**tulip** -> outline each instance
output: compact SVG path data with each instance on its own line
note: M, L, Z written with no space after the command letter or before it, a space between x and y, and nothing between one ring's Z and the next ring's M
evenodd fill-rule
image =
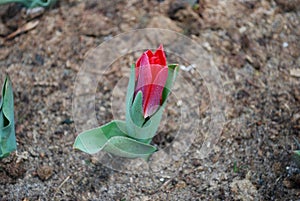
M151 50L149 50L143 53L141 57L137 60L135 69L136 73L136 84L134 94L136 95L140 90L142 93L142 98L143 96L142 103L144 119L154 114L160 106L162 102L162 93L168 77L168 69L167 65L166 58L162 45L161 44L154 54Z
M96 128L82 132L76 139L74 144L74 148L81 150L87 153L92 154L103 151L122 157L133 158L143 158L147 161L153 153L157 151L157 147L150 144L158 129L168 97L170 93L178 71L178 64L167 64L166 58L162 44L154 53L149 50L143 53L136 63L137 64L131 66L131 69L126 98L126 117L125 121L115 120Z

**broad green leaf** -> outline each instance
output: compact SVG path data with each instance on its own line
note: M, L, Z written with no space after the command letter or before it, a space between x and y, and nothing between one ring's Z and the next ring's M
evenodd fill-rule
M78 135L76 139L74 144L74 148L79 149L87 153L94 154L92 153L97 153L111 137L116 136L126 136L126 135L122 127L123 127L124 124L120 121L112 121L100 127L85 131Z
M145 142L150 142L149 139L153 138L155 135L159 126L166 103L167 98L170 93L172 86L177 74L178 70L178 65L173 64L168 66L168 76L165 87L163 91L163 103L157 111L141 126L140 126L136 123L135 122L135 117L131 116L134 114L130 111L132 110L135 82L135 73L134 64L133 66L132 64L130 77L127 91L126 100L126 125L128 133L129 136L140 141Z
M2 90L2 99L0 109L0 158L2 158L8 156L12 151L16 150L16 140L15 136L14 119L14 111L13 92L11 83L10 78L6 77Z
M138 157L146 159L153 153L157 150L154 146L140 142L128 137L125 132L126 127L126 123L123 121L112 121L112 122L97 128L86 131L78 135L76 139L74 144L74 148L78 149L87 153L92 154L96 153L102 150L113 154L121 157L134 158L138 158Z
M114 137L113 137L109 140L104 148L104 150L108 152L116 155L121 157L134 158L142 158L146 159L157 150L154 146L144 143L138 141L128 137L120 136L116 136Z

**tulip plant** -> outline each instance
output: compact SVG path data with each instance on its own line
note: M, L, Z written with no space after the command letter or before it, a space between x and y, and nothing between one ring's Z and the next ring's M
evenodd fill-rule
M167 65L166 56L162 44L154 54L151 50L145 51L133 66L132 64L126 99L126 121L114 120L100 127L85 131L77 136L73 147L87 153L92 154L102 150L121 157L134 158L143 158L147 160L157 149L156 147L150 144L158 129L167 100L178 70L178 65L172 64Z
M15 136L14 119L14 113L13 96L12 85L10 80L9 77L6 77L5 81L2 88L2 98L0 101L0 158L3 158L8 156L11 152L16 150L16 140Z

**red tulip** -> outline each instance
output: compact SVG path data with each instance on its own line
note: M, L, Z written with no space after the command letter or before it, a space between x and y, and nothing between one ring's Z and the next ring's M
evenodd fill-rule
M166 81L168 77L168 69L167 65L166 58L162 45L161 44L154 54L151 50L149 50L143 53L141 57L137 60L136 65L136 77L135 96L141 90L143 99L142 103L144 115L144 118L148 117L155 113L161 104L162 100L162 94Z

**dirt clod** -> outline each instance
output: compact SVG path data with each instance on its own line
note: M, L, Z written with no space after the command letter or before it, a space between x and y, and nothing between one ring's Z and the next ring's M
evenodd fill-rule
M231 186L231 190L236 196L236 200L238 200L240 199L244 201L251 200L256 200L258 195L257 191L254 185L248 179L244 179L242 180L237 180L233 181L230 185Z
M42 166L37 169L37 174L40 179L44 181L49 179L53 174L53 168L49 166Z

